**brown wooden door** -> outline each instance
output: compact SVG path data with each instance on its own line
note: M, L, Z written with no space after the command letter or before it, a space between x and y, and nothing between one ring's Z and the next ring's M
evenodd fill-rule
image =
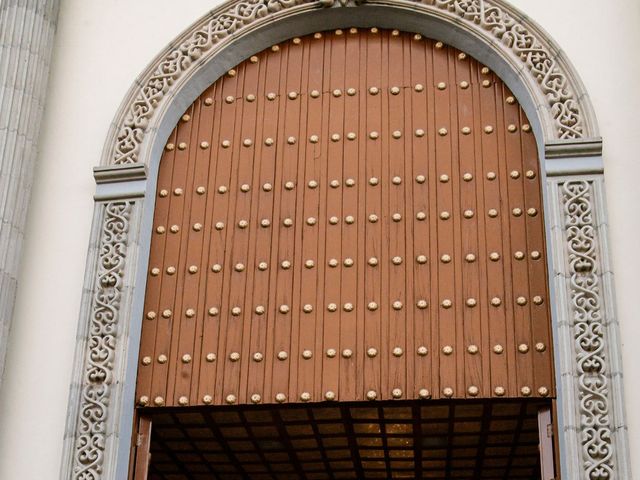
M525 114L498 76L462 52L436 41L397 31L351 29L320 33L278 44L246 60L212 85L187 110L169 138L160 164L136 393L140 404L152 406L391 399L554 396L543 213L536 142Z

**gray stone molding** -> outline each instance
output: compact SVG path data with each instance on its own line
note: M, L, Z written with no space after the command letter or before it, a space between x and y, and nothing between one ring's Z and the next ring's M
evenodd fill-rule
M218 7L190 27L151 63L128 93L114 121L103 152L102 167L96 168L96 207L74 370L78 374L72 385L61 478L83 480L126 478L133 420L135 379L157 171L164 142L185 108L229 68L270 45L295 36L333 28L377 26L421 33L467 51L499 74L516 95L533 125L548 187L545 202L549 240L552 295L561 430L560 443L563 479L630 479L622 389L619 340L613 310L612 284L607 254L604 201L601 176L600 141L591 105L576 73L555 43L532 21L502 0L372 0L357 2L350 0L234 0ZM588 215L581 210L586 200L598 215ZM584 270L584 255L591 260L592 271ZM599 283L595 290L589 284L595 277Z
M51 56L60 0L5 0L0 3L0 318L0 389L4 372L7 343L14 307L18 271L22 249L23 237L37 151L37 147L45 97Z

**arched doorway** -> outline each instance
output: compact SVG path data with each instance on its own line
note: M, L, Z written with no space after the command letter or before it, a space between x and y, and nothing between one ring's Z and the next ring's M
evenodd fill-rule
M394 30L350 28L295 38L250 57L208 88L184 114L167 142L160 166L138 374L137 397L141 414L157 425L151 444L151 478L198 478L198 474L240 478L421 478L553 478L552 461L542 477L539 449L553 455L538 437L538 413L548 414L555 396L540 176L536 143L529 122L512 94L495 74L465 53L437 41ZM243 408L251 404L310 405L304 408ZM221 449L202 450L195 430ZM270 439L254 432L271 428L276 436ZM312 425L305 437L300 419ZM234 430L245 442L224 435ZM275 450L265 447L278 440L283 444ZM221 411L216 405L239 405ZM305 441L316 446L298 449Z

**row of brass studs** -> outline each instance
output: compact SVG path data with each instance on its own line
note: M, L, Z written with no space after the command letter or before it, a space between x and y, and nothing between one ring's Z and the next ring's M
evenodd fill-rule
M521 354L526 354L530 352L530 347L527 343L522 343L517 346L517 351ZM474 355L478 354L480 350L478 346L474 344L469 344L466 349L467 353ZM429 352L427 346L419 346L416 350L416 354L421 357L427 356ZM378 349L374 347L369 347L366 351L367 358L374 358L378 356ZM391 352L392 356L399 358L403 356L405 352L401 347L394 347ZM446 345L441 348L441 353L446 356L453 354L454 350L451 345ZM232 362L238 362L241 358L240 352L230 352L228 359ZM306 349L301 352L301 357L305 360L313 359L313 351ZM255 352L250 358L255 362L261 362L264 358L263 352ZM539 342L534 345L536 352L541 353L546 352L546 344ZM338 354L336 349L330 348L325 351L326 358L335 358ZM289 358L289 354L285 351L281 351L276 354L276 358L280 361L284 361ZM341 356L346 359L352 358L354 351L350 349L345 349L341 351ZM492 349L493 353L499 355L504 353L504 347L500 344L496 344ZM192 357L189 353L181 356L181 363L188 364L192 362ZM164 354L160 354L157 359L158 364L164 364L168 362L168 357ZM144 356L141 361L143 366L149 366L152 362L151 356ZM216 353L208 353L205 357L206 361L210 363L216 360Z
M478 299L470 297L464 301L464 305L470 308L475 308L478 304ZM454 303L451 299L445 298L440 302L440 306L445 309L453 308ZM514 300L517 305L522 306L526 306L529 301L526 296L517 296ZM291 307L285 303L278 306L277 311L282 314L287 314L291 312ZM503 301L500 297L495 296L490 299L490 305L494 307L498 307L502 305ZM346 312L353 312L356 308L355 304L347 302L342 305L342 310ZM374 301L367 302L367 310L371 311L375 311L379 309L381 305ZM397 300L391 303L392 308L397 311L404 309L403 301ZM542 296L536 295L531 298L533 305L541 305L545 302ZM235 306L230 309L231 316L240 316L243 309L239 306ZM428 307L428 302L424 299L419 299L415 306L419 309L424 309ZM187 308L184 313L186 318L192 318L196 316L196 310L192 308ZM332 312L338 311L339 307L337 303L328 303L326 306L327 311ZM262 315L266 313L266 308L262 305L257 305L253 311L258 315ZM300 309L305 313L312 313L314 310L314 306L310 304L305 304ZM146 320L154 320L158 317L158 313L152 310L146 313ZM215 307L210 307L207 314L214 317L220 314L219 308ZM166 309L161 312L162 318L170 318L174 315L171 309Z
M286 181L283 185L284 189L290 191L296 189L296 183L293 181ZM317 189L321 184L316 180L308 180L307 187L311 189ZM230 187L223 185L217 187L216 192L223 195L230 191ZM344 182L345 187L352 187L356 186L357 182L354 178L347 178ZM371 186L376 186L380 184L381 180L377 177L370 177L367 183ZM266 182L261 187L264 192L271 192L274 188L272 183ZM521 178L521 174L519 170L514 170L509 173L510 178L515 180ZM471 182L474 178L473 174L466 172L460 177L466 182ZM451 179L448 174L441 174L439 177L439 183L448 183ZM329 186L334 189L341 187L341 181L334 179L329 182ZM390 180L393 185L401 185L403 180L401 176L395 176ZM249 184L244 183L238 189L243 193L247 193L252 189ZM496 179L498 175L494 172L490 171L485 175L487 180L492 181ZM416 183L423 184L426 182L426 176L418 174L415 178ZM536 173L532 170L525 171L525 177L529 179L536 179ZM160 189L158 193L159 197L164 198L169 196L169 190L165 189ZM195 190L197 194L202 195L206 193L206 187L202 186L198 186ZM180 196L184 194L184 190L178 187L173 190L174 196Z
M477 396L480 392L480 387L472 385L467 388L467 394L472 397ZM428 389L423 388L418 391L418 397L421 399L430 399L432 396ZM390 395L394 399L400 399L404 395L402 389L398 388L393 388ZM274 400L278 403L283 403L287 401L287 394L280 392L274 395ZM496 386L493 390L494 396L503 397L506 393L506 389L502 386ZM337 394L333 391L329 390L324 393L324 399L327 401L333 401L337 399ZM372 402L378 398L378 392L375 390L368 390L365 397ZM443 387L442 392L443 396L449 398L453 397L455 391L450 387ZM547 397L550 393L547 386L542 386L537 389L538 396ZM238 400L236 394L228 394L225 398L226 404L235 404ZM251 403L257 404L262 402L262 395L255 393L250 396ZM150 401L149 396L143 395L138 400L139 406L148 406ZM524 396L530 396L533 389L529 386L521 386L520 393ZM306 402L310 401L312 397L310 392L302 392L299 397L301 401ZM165 401L162 396L156 396L153 402L155 406L165 406ZM180 396L178 400L178 405L185 406L189 404L189 398L186 396ZM201 400L205 404L210 404L214 401L212 395L204 395Z
M264 218L259 221L259 226L263 228L267 228L271 226L271 219ZM249 221L245 219L240 219L237 224L238 228L245 229L250 226ZM415 219L419 221L423 221L427 219L427 214L422 211L418 211L415 215ZM309 226L315 226L318 222L317 217L308 217L304 222ZM462 212L465 219L472 219L475 214L472 209L467 209ZM524 213L522 208L517 207L512 209L511 214L516 217L520 217ZM370 214L366 217L369 223L377 223L379 219L378 214ZM282 220L283 227L292 227L294 224L294 220L288 217ZM527 215L534 218L538 213L538 209L531 207L526 210ZM498 210L490 208L487 212L487 216L491 218L495 218L499 215ZM349 225L355 223L355 217L351 215L344 216L344 222ZM329 225L337 225L340 221L337 216L332 216L328 218ZM402 214L396 212L390 216L394 222L398 222L402 220ZM448 211L444 211L439 214L440 219L445 220L449 219L451 215ZM170 227L169 231L174 234L179 233L180 229L179 225L175 224ZM166 227L162 225L155 228L156 234L162 234L166 233ZM201 231L203 227L202 223L197 222L192 225L193 231ZM225 227L225 223L220 221L215 223L215 230L223 230Z
M351 267L355 264L355 260L350 257L347 257L341 262L338 259L332 258L327 261L327 265L332 268L337 268L342 263L345 267ZM489 252L488 259L494 262L499 261L501 257L498 252ZM467 253L464 258L467 263L472 263L477 260L477 256L472 253ZM400 256L395 256L391 258L391 263L395 266L403 264L403 258ZM371 257L367 261L368 266L375 267L380 263L378 257ZM283 260L280 264L281 269L288 270L293 266L292 262L288 260ZM417 255L415 259L416 263L421 264L427 264L428 258L424 255ZM451 255L447 254L440 255L441 263L451 263L453 259ZM521 251L515 251L513 255L514 259L519 260L525 260L526 254ZM234 265L235 272L243 272L246 268L246 264L239 262ZM211 270L214 273L219 273L223 271L223 265L217 263L212 265ZM316 262L311 259L307 259L304 263L305 268L310 269L316 267ZM539 251L535 250L530 252L530 256L532 260L539 260L542 256ZM258 262L257 269L261 271L266 271L269 267L268 262ZM154 266L150 271L150 276L158 276L161 272L160 268ZM199 270L197 265L190 265L187 271L192 274L198 273ZM170 266L166 270L166 274L173 275L178 272L175 266Z

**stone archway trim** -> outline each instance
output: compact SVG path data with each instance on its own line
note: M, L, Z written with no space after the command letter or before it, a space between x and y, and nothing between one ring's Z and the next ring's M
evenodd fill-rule
M624 415L619 333L614 311L612 274L609 267L600 142L591 105L577 74L552 40L532 21L502 0L372 0L355 3L351 0L236 0L223 4L195 23L158 56L135 83L117 114L105 146L102 165L94 170L98 188L80 319L61 474L64 479L93 480L126 478L132 425L133 390L144 288L155 183L154 172L155 143L163 141L157 129L168 107L178 97L187 80L201 68L226 55L239 38L257 33L264 25L330 8L367 9L371 7L409 10L427 19L436 17L453 29L465 30L497 52L513 70L534 105L547 181L546 209L552 262L550 266L553 291L559 397L562 474L565 479L631 478ZM238 52L232 60L244 60Z

